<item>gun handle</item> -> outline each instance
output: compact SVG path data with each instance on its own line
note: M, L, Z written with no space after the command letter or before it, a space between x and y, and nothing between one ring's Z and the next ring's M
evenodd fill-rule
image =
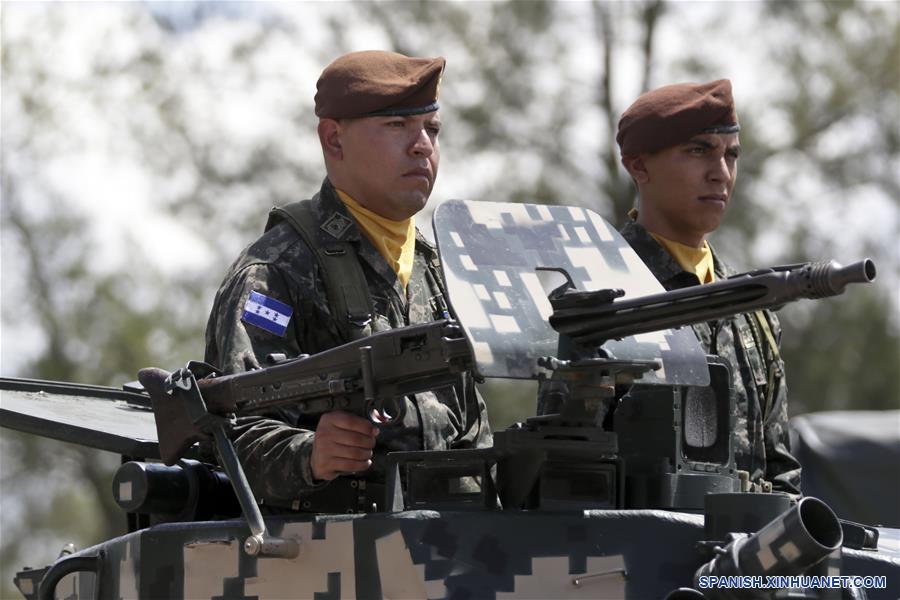
M138 379L150 396L155 418L160 456L166 465L171 466L177 463L194 443L211 438L204 433L195 425L188 412L187 399L180 396L180 389L170 394L166 389L166 381L171 373L157 368L146 368L139 371Z

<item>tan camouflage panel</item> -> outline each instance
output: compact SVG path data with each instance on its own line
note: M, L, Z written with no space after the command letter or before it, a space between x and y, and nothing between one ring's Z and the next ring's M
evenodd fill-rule
M395 531L389 535L379 539L375 543L377 552L378 570L382 587L382 594L385 599L426 599L446 596L446 589L442 580L426 581L425 569L424 565L415 565L401 531Z
M793 493L800 493L800 464L790 452L787 403L787 389L783 360L771 358L771 352L752 315L742 313L732 318L692 326L705 351L720 356L729 362L733 373L733 390L737 412L735 444L735 457L738 469L748 471L753 482L767 481L772 483L775 490ZM643 227L635 222L629 222L622 229L622 234L666 289L675 289L699 283L695 275L685 272L664 248L655 241ZM735 273L713 249L716 277L721 279ZM767 364L774 360L775 378L771 406L765 406L768 389ZM781 330L777 317L770 311L763 311L776 340L780 340Z
M288 523L279 535L284 538L301 540L301 553L296 559L263 558L257 560L257 576L245 578L245 595L263 598L284 597L285 591L290 590L291 596L299 598L312 598L317 594L326 594L329 588L328 574L338 572L341 597L348 598L357 597L355 568L353 526L351 520L328 523L326 539L313 539L312 523Z
M140 549L139 538L133 536L124 544L125 550L119 562L120 577L119 578L119 592L120 596L123 600L136 599L140 599L139 584L138 580L140 564Z
M622 600L626 598L625 588L626 572L624 557L620 555L604 557L587 557L587 572L576 574L569 573L569 557L537 557L532 560L532 575L515 576L515 592L497 594L497 600L515 599L527 599L540 600L552 598Z
M433 223L450 301L471 342L480 373L488 377L537 378L542 371L536 361L543 356L557 356L558 335L547 322L552 310L537 267L565 269L578 289L584 291L621 287L629 298L665 291L636 254L613 227L592 211L575 207L451 200L441 204L434 213ZM642 383L708 384L708 374L703 353L690 331L685 329L654 332L607 342L603 346L612 356L622 359L660 359L663 368L643 376Z
M233 537L224 537L216 540L202 540L186 544L184 548L184 581L183 586L185 598L208 599L224 596L223 580L239 576L239 567L235 559L241 552L241 542ZM209 573L216 573L217 578L209 577Z
M330 587L336 583L342 598L357 597L353 522L349 520L328 521L323 538L314 539L312 522L286 523L278 536L300 541L301 553L294 559L268 558L254 559L256 576L243 576L243 593L248 596L263 598L311 598L329 593ZM447 594L442 580L426 581L425 567L414 563L401 530L397 530L375 541L376 559L382 590L382 597L386 599L440 598ZM230 539L221 541L206 541L187 544L184 551L184 589L186 598L211 599L223 596L222 579L238 577L242 552L239 540ZM221 576L217 579L209 576L213 572Z

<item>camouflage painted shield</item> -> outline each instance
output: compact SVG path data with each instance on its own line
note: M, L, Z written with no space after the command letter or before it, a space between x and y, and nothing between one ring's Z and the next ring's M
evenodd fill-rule
M436 207L433 223L451 305L465 329L475 355L478 372L485 377L538 378L543 369L536 364L541 356L557 356L558 335L547 322L552 310L547 294L545 270L564 270L579 291L622 288L627 299L665 291L628 244L611 225L591 210L575 207L451 200ZM602 346L609 356L627 360L660 360L662 368L644 375L640 382L704 386L710 383L704 355L691 329L677 329L649 333L605 342Z

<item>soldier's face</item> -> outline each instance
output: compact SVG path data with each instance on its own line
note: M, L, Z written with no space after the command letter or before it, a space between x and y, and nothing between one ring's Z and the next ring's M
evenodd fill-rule
M437 175L440 156L438 139L441 123L439 113L435 112L420 115L393 117L370 117L340 120L339 125L342 181L334 184L351 195L359 204L386 218L398 221L408 218L420 211L426 205Z
M719 227L731 197L737 174L737 163L740 152L738 133L728 134L703 134L695 136L685 143L670 147L655 153L635 157L629 171L637 182L640 195L639 221L650 231L677 242L699 247L706 235Z

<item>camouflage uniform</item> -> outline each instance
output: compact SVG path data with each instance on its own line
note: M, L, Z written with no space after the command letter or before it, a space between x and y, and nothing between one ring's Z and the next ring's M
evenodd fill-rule
M735 459L738 468L749 472L751 481L757 482L761 479L771 482L774 490L792 493L800 493L800 465L790 452L787 406L787 391L783 361L772 356L763 331L752 314L744 313L732 318L694 325L694 330L705 351L718 355L728 361L734 373L734 391L737 410ZM674 258L638 223L630 221L620 230L623 236L665 288L671 290L699 284L696 275L684 271ZM775 341L780 341L781 329L776 316L769 311L763 311ZM713 251L715 273L719 280L734 273ZM766 406L768 386L767 364L773 363L775 378L772 384L777 388L771 395L771 406Z
M346 343L329 308L325 282L314 254L290 223L279 222L243 252L231 268L217 294L206 331L206 360L231 374L264 366L266 355L280 352L288 357L316 353ZM317 419L302 417L287 406L267 416L240 418L231 438L255 494L263 504L322 511L322 497L327 505L340 502L341 493L334 493L351 479L342 477L329 484L313 480L310 463L313 437ZM406 293L392 268L360 230L326 178L319 193L309 201L322 231L355 244L374 307L371 330L377 332L443 318L446 307L436 251L417 231L414 265ZM464 373L453 388L441 389L407 398L407 412L402 422L383 427L378 435L373 468L361 475L362 481L383 482L385 452L401 450L437 450L491 446L492 438L485 405L469 375ZM245 304L252 290L293 307L293 314L283 337L241 321ZM333 511L349 509L344 506L330 506ZM353 490L359 489L360 481L353 480Z

